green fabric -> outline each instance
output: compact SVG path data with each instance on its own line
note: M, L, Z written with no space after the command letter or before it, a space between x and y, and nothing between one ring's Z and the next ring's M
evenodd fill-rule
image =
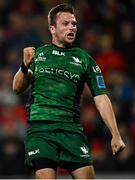
M38 122L40 121L37 122L33 121L35 122L30 122L29 125L29 129L28 127L27 133L30 134L36 132L40 132L44 131L47 132L55 130L65 130L70 132L74 132L81 133L83 132L83 128L80 123L68 122L63 122L47 121L42 121Z
M79 122L80 116L80 96L82 93L84 86L84 84L86 81L91 91L93 96L97 96L98 95L107 93L107 92L101 72L94 60L85 52L79 48L74 47L65 49L64 48L60 48L54 45L45 45L40 47L36 50L36 56L31 65L30 68L33 72L32 91L29 105L28 106L28 116L29 121L33 122L38 120L59 122L64 123L64 122L73 123Z
M92 164L92 159L91 155L89 151L89 147L88 142L86 138L83 134L84 133L78 133L65 131L55 130L46 132L41 130L39 126L39 131L34 131L33 129L33 132L29 131L25 142L25 146L26 156L25 154L26 159L25 163L32 166L32 160L38 158L47 158L51 159L60 163L62 161L74 162L87 163Z

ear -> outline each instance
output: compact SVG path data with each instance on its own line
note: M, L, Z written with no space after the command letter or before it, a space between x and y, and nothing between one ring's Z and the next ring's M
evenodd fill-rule
M51 34L55 34L55 26L52 26L52 24L49 28L49 29L51 33Z

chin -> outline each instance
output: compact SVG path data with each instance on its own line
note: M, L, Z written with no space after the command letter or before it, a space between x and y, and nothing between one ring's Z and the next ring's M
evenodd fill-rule
M69 45L73 44L74 40L75 39L71 40L66 40L65 43L67 44L71 44Z

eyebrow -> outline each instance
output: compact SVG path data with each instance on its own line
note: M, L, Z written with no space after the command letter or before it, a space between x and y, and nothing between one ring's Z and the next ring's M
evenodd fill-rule
M76 23L77 25L77 21L75 20L70 20L72 21L68 20L63 20L63 22L69 22L69 21L73 23Z

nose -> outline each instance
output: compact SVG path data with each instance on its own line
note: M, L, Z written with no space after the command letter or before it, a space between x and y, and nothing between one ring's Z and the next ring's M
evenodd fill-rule
M75 31L76 30L76 26L74 26L71 22L69 25L69 30Z

